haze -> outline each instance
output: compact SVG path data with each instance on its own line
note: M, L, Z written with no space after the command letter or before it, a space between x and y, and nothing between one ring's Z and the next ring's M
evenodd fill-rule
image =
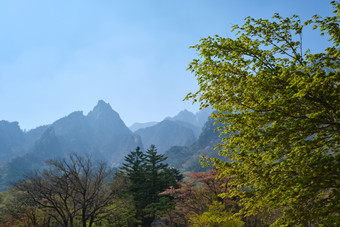
M196 112L199 108L188 101L182 101L186 94L197 89L196 78L185 69L193 58L197 58L196 52L188 47L198 43L201 38L217 34L223 36L232 38L231 27L235 24L241 24L246 16L269 18L276 12L284 16L299 15L303 21L315 14L326 16L331 14L332 9L328 1L315 0L285 1L223 0L159 1L88 1L84 0L64 1L29 1L9 0L0 2L0 120L18 121L22 129L30 129L40 125L48 124L76 110L90 111L100 98L111 104L128 126L135 122L159 121L168 116L172 116L184 109ZM304 36L304 48L309 48L314 52L321 51L326 45L326 38L312 36L310 31L305 31Z

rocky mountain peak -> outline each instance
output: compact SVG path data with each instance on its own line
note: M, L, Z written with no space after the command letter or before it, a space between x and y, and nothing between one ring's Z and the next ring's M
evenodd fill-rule
M97 104L93 109L93 110L89 112L88 116L93 118L95 119L111 117L118 118L120 119L119 114L113 110L109 103L104 102L103 100L99 100Z

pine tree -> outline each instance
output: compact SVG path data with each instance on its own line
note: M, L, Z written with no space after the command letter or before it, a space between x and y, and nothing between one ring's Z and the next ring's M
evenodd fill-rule
M123 163L122 171L125 172L131 183L129 187L129 191L133 196L135 204L136 210L136 217L142 216L142 209L146 206L148 202L145 198L148 196L147 185L145 184L146 172L145 154L141 151L140 147L136 147L136 151L133 151L125 157L125 163Z
M163 162L168 158L163 154L158 154L155 146L151 145L149 149L144 154L138 146L136 150L125 157L125 162L121 168L127 175L131 182L130 191L134 198L136 209L136 218L142 221L142 225L149 226L154 219L157 209L155 204L160 203L160 192L171 186L175 186L183 177L177 169L170 168Z

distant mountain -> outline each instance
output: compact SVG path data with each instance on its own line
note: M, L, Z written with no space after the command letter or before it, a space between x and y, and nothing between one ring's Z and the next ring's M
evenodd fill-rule
M36 142L43 134L49 127L49 125L44 125L46 126L40 126L34 129L29 130L29 131L24 133L25 137L25 140L26 148L28 148Z
M154 121L149 127L145 127L148 125L138 124L134 125L140 128L134 132L141 137L141 138L146 148L152 144L157 146L159 152L163 153L171 147L174 146L189 146L196 141L200 134L204 124L208 119L212 111L211 109L206 109L200 111L195 114L189 111L185 110L181 111L177 115L173 117L169 117L165 118L162 122L154 124Z
M135 133L139 135L141 138L145 147L148 147L153 144L157 147L159 153L163 153L167 150L172 146L178 145L185 146L189 146L195 142L196 138L191 128L184 125L180 122L167 120L165 120L153 126L137 130Z
M167 162L171 166L181 170L182 171L202 171L203 169L199 162L201 155L208 157L215 157L222 158L218 155L218 151L213 148L222 141L218 131L216 131L217 127L221 125L214 125L214 119L210 118L205 124L199 137L197 141L190 146L174 146L165 152L165 155L168 156Z
M181 111L175 116L171 118L172 117L168 117L167 120L177 121L181 121L189 123L193 125L196 125L197 121L195 114L185 109L186 110Z
M165 119L169 120L186 122L198 127L203 127L205 123L206 123L212 112L213 112L211 108L206 108L199 111L195 114L187 110L180 111L176 116L172 117L168 117Z
M199 111L195 114L187 110L180 111L176 116L172 117L167 117L163 120L182 122L182 124L186 123L186 126L191 128L194 132L195 136L198 138L199 135L203 126L210 116L212 112L211 108L207 108ZM129 128L131 131L135 132L140 129L147 128L155 125L159 123L160 122L152 121L151 122L141 123L136 123L132 124Z
M12 159L0 167L0 191L5 190L9 186L10 182L13 182L19 180L24 176L37 169L42 169L45 165L45 160L53 158L59 158L63 156L63 150L61 144L59 140L56 136L53 128L48 128L43 134L41 138L33 145L32 151L25 154Z
M140 129L150 127L155 125L160 122L153 121L152 122L140 123L136 123L132 124L129 128L132 132L134 132Z
M18 122L14 122L0 121L0 163L5 161L15 156L15 155L19 155L21 154L21 150L20 148L24 145L25 141L24 134L20 128L18 124Z
M20 130L17 123L4 123L6 130L12 134L1 133L1 124L0 127L0 139L6 141L2 146L0 154L5 154L9 151L13 153L17 147L25 148L27 143L33 143L22 156L12 156L13 158L0 166L0 182L3 183L14 179L18 179L24 172L38 168L43 167L45 159L63 157L72 152L80 154L89 154L95 159L99 159L107 161L111 166L115 167L120 165L127 154L138 146L143 147L140 137L129 130L121 119L118 113L113 110L109 104L100 100L93 110L85 116L81 111L74 112L67 116L56 121L52 124L48 126L43 126L25 133ZM7 137L13 137L13 141Z
M42 126L24 133L20 128L18 122L0 121L0 164L5 162L17 156L25 154L29 149L40 137L47 128L47 126Z
M187 110L180 111L176 116L172 117L167 117L166 120L181 122L185 123L187 127L190 127L193 131L197 139L200 134L205 123L206 123L212 112L212 108L207 108L199 111L195 114Z
M211 112L210 109L200 111L195 114L185 110L173 117L169 117L161 122L151 122L143 124L134 124L131 128L137 132L133 133L124 123L121 119L118 113L113 110L109 104L100 100L94 108L86 116L80 111L74 112L56 121L52 124L38 127L27 132L20 129L18 122L0 121L0 190L5 189L10 181L17 180L28 172L35 169L44 168L45 160L53 158L62 158L73 152L80 154L89 154L95 159L99 159L107 161L113 167L118 167L122 162L124 158L127 154L138 146L148 148L151 144L155 145L161 154L170 149L169 154L169 158L181 166L182 170L192 160L198 150L197 154L202 153L202 149L201 145L194 150L194 145L201 143L203 134L199 137L204 122L206 122ZM175 150L182 149L176 160L176 152L170 152L172 146L177 146Z

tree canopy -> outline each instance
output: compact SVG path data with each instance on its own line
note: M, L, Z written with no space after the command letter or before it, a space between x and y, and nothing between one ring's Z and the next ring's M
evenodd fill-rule
M188 94L186 98L200 103L201 107L210 106L217 111L213 115L223 126L219 128L223 141L219 146L221 155L229 157L231 161L227 162L216 159L209 159L221 173L220 177L227 176L232 178L230 194L241 198L242 207L240 214L251 215L266 210L284 209L283 214L275 224L295 225L322 224L339 224L340 196L339 188L340 164L339 148L340 140L340 26L340 4L332 2L335 15L323 18L316 15L310 20L302 22L297 15L285 19L278 14L273 15L273 20L246 18L243 26L234 25L233 29L236 33L236 39L215 36L201 39L200 43L192 47L199 53L199 59L194 59L187 68L196 75L199 87L198 91ZM314 30L319 29L321 34L329 37L329 46L321 53L313 53L309 50L303 51L302 35L304 27L312 25Z

